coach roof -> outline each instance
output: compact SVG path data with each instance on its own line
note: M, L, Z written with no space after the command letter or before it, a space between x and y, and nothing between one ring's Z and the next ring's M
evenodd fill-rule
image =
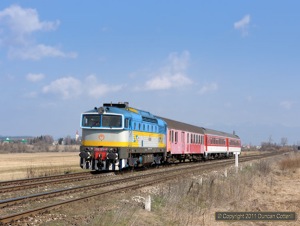
M173 129L182 130L195 133L204 134L203 128L201 127L200 127L185 123L173 120L158 116L156 117L160 118L166 122L169 128Z
M236 135L232 133L228 133L224 132L211 129L205 128L203 128L205 134L207 134L219 136L229 137L232 138L238 139L240 138Z

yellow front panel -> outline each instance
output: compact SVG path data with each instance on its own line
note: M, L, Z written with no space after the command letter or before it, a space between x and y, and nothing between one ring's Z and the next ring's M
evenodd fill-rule
M159 148L165 148L166 146L164 142L165 142L165 135L163 134L153 133L147 132L133 131L126 134L128 135L122 134L114 135L114 138L109 140L107 139L108 135L109 134L101 133L97 133L91 134L84 139L82 141L82 145L85 146L92 146L115 147L132 147ZM119 141L116 140L122 137L123 139Z

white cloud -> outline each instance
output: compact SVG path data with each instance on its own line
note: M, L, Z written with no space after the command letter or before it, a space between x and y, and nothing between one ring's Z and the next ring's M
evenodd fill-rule
M168 58L167 64L162 68L160 69L158 73L154 74L154 77L146 82L145 87L146 90L164 90L173 88L180 87L192 84L192 82L188 77L186 73L186 70L188 66L189 60L189 55L190 55L188 51L184 51L180 56L176 53L171 53Z
M198 93L202 95L203 94L210 93L208 92L213 92L217 90L218 90L218 84L216 83L209 83L211 84L207 84L202 87L199 91Z
M241 32L243 36L247 36L248 34L248 26L250 23L250 21L251 19L249 14L246 15L240 20L234 23L234 28L240 31L241 31Z
M113 85L103 84L99 83L95 75L91 75L87 77L87 78L84 85L86 87L87 93L90 97L97 98L98 98L105 95L107 93L116 92L121 90L126 85Z
M62 99L70 99L70 98L79 96L82 92L82 85L80 81L80 80L77 79L72 77L63 77L52 82L48 85L43 87L43 93L51 93L59 95L63 96L62 97Z
M83 82L75 78L70 76L61 78L51 82L49 85L43 87L42 92L46 94L53 94L57 95L61 97L65 100L67 99L76 98L84 95L88 95L88 97L94 98L98 98L104 96L108 93L117 92L126 86L124 85L113 85L103 84L98 81L96 75L89 75Z
M37 60L43 57L66 57L75 58L77 55L74 53L65 53L58 49L58 48L47 45L36 43L34 37L34 33L38 31L53 31L59 26L60 22L57 20L53 22L47 21L40 21L38 13L36 9L28 8L23 8L18 5L13 5L1 11L0 12L0 24L1 28L0 33L0 45L8 48L8 56L11 58L18 58L26 60L28 59L33 60Z
M26 77L27 80L32 82L36 82L41 80L45 78L45 75L40 73L38 74L29 73Z
M188 85L192 83L190 79L185 76L184 74L178 73L179 74L169 75L166 74L158 76L146 82L146 89L151 90L163 90L172 88L177 87Z
M77 54L73 52L69 53L65 53L60 50L57 48L51 46L47 46L42 44L38 44L38 45L22 48L17 49L13 48L10 49L8 54L10 58L19 58L25 60L38 60L44 57L53 57L72 58L76 58Z
M27 9L23 8L18 5L13 5L0 12L0 23L6 27L8 32L14 37L14 41L23 42L27 43L26 36L32 34L32 33L40 30L45 31L51 30L55 30L58 26L60 22L59 21L51 22L46 21L44 22L40 21L37 11L34 9L29 8Z
M294 101L282 101L281 103L280 101L280 106L283 108L288 110L291 109L294 104Z

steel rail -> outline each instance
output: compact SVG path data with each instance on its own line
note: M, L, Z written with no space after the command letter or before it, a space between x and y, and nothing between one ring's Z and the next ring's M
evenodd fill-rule
M46 181L48 180L61 179L65 177L76 177L80 175L84 176L85 175L92 174L89 172L78 172L80 173L76 173L64 174L56 175L40 177L30 178L14 180L0 181L0 187L2 187L12 185L19 185L23 184L36 182L41 181L45 182Z

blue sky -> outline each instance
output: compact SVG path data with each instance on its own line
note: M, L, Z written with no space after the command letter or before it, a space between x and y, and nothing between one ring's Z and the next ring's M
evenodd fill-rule
M256 0L210 1L193 0L177 1L134 0L122 1L69 1L47 0L15 1L1 0L0 5L0 112L1 118L0 135L6 136L19 135L37 136L46 134L55 137L75 136L76 129L80 132L79 122L81 113L107 102L128 101L132 107L139 108L172 119L228 132L235 131L241 138L244 144L259 144L264 141L281 142L281 138L286 137L289 144L300 144L300 74L300 26L299 1L260 1Z

